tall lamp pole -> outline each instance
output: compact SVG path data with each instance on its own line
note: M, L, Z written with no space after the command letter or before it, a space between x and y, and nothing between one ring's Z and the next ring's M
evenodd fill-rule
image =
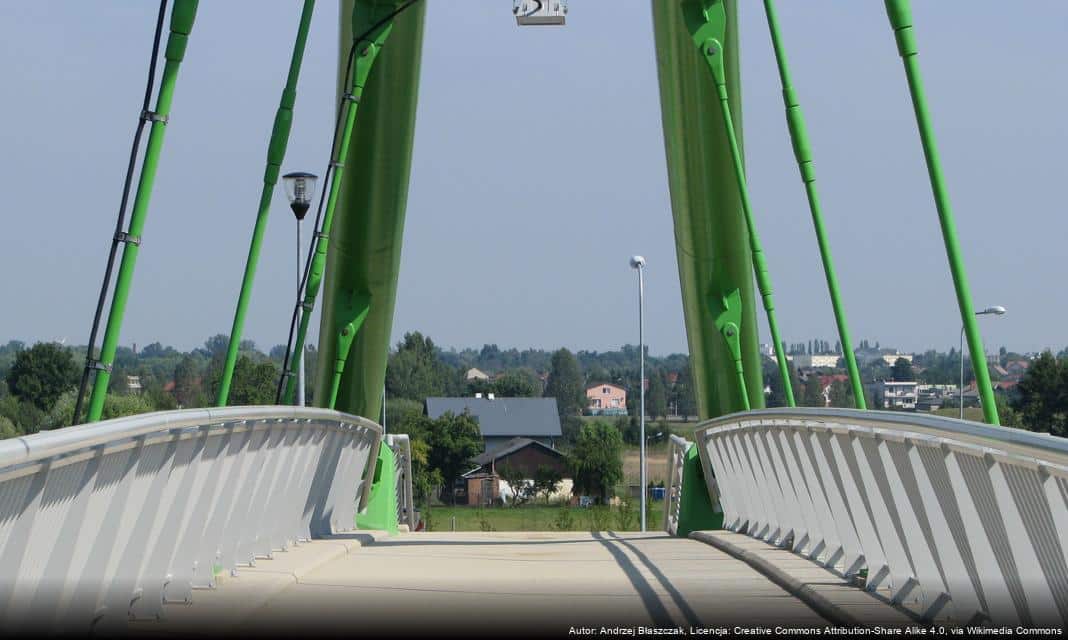
M965 329L963 324L960 333L960 383L958 392L959 402L960 419L964 420L963 394L964 382L964 345ZM989 315L1004 315L1006 311L1005 307L999 305L995 305L975 313L976 316Z
M303 269L302 262L301 224L310 207L311 198L314 193L317 176L306 172L292 172L283 176L283 180L293 213L296 219L297 269L297 297L300 298ZM294 354L297 359L297 379L296 406L305 406L305 362L304 353ZM298 314L298 323L300 319Z
M641 532L646 532L646 452L645 429L645 390L644 359L644 285L643 272L646 261L644 257L637 255L630 258L630 265L637 271L638 277L639 311L639 350L640 372L639 388L640 392L640 406L639 410L640 422L640 528Z

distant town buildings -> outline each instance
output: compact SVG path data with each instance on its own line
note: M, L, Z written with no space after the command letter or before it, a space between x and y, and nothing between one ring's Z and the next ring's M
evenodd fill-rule
M802 369L835 368L838 366L838 362L842 356L838 354L798 354L791 357L795 367Z
M587 405L587 415L603 415L607 416L618 415L627 415L626 390L616 385L606 383L591 386L586 389Z

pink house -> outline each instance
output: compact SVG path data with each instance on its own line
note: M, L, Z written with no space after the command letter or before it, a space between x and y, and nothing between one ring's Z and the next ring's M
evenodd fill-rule
M626 391L618 386L606 383L588 387L586 393L588 402L587 413L591 415L626 415Z

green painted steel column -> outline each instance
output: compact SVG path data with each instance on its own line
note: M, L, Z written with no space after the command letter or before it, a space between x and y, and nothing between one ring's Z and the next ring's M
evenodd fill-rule
M724 0L683 0L682 5L682 17L691 35L692 41L706 62L714 80L719 101L721 117L743 215L746 224L753 270L763 304L788 406L795 406L788 361L778 327L769 272L749 200L746 181L744 163L733 120L729 96L724 44L727 33L727 14Z
M773 0L764 0L765 11L780 77L788 127L794 152L806 193L842 349L854 397L855 406L860 409L867 409L860 376L852 346L829 245L817 192L814 168L804 120L789 74L788 66L777 20Z
M217 400L217 406L226 406L239 348L263 238L267 223L271 201L285 155L291 128L298 81L314 7L316 0L305 0L301 15L286 82L275 118L268 147L266 167L258 210L231 332L225 364Z
M360 529L386 530L389 535L395 535L399 532L397 495L396 486L394 453L387 443L383 441L375 464L369 498L365 510L355 516L355 526Z
M102 369L97 372L89 404L87 422L97 421L101 416L110 378L110 369L115 357L125 309L128 298L161 151L179 69L184 56L197 11L198 0L175 0L171 12L168 41L165 50L165 64L162 72L155 110L143 161L142 168L128 229L126 241L109 313L99 360Z
M353 164L349 159L351 144L356 124L357 107L365 107L364 94L372 78L387 74L388 70L371 74L371 68L381 66L377 63L383 51L389 51L383 45L399 22L422 10L422 3L418 3L376 29L357 45L350 86L346 93L354 98L344 100L345 122L334 162L334 168L327 205L305 288L304 310L292 354L302 353L312 310L326 271L334 220L346 174L346 167ZM353 39L399 8L401 3L395 0L359 0L350 5L341 5L342 15L352 15L349 40L341 45L347 57ZM284 402L292 402L296 386L294 377L290 375L285 385ZM377 302L367 289L356 292L349 290L349 300L358 295L368 295L372 310ZM334 310L324 305L323 322L334 323ZM319 404L331 393L327 390L317 395ZM322 381L332 383L333 373L324 373ZM322 331L321 336L335 333L332 327ZM337 354L336 346L320 353ZM327 356L321 359L333 366L335 360ZM360 148L365 143L357 138L355 148ZM295 366L295 357L291 364ZM361 173L358 166L356 173Z
M974 373L982 404L985 420L992 425L999 425L999 419L986 361L983 344L974 310L947 189L942 172L918 63L917 48L912 22L910 3L906 0L885 0L886 8L906 74L927 167L960 312L968 343Z
M320 332L316 403L322 406L330 395L336 364L342 320L351 316L352 300L367 294L370 298L369 311L356 334L337 390L336 409L368 417L379 416L391 333L412 156L426 2L422 2L396 17L388 46L381 53L363 94L361 115L353 135L353 143L344 159L349 170L341 181L337 218L331 242L324 288ZM349 25L343 23L340 35L341 56L345 55L352 37ZM347 12L355 3L351 0L342 1L342 12Z
M685 26L679 1L652 0L652 5L662 119L678 265L687 335L699 415L704 419L744 409L742 395L747 389L749 402L754 409L765 406L749 247L725 132L722 124L717 89ZM741 307L739 350L746 385L740 385L730 348L714 325L712 303L738 290ZM736 13L733 2L729 2L724 40L725 71L732 86L740 86ZM732 109L741 114L741 91L735 91L729 96ZM740 118L734 125L741 132Z
M676 537L688 537L691 532L696 531L722 529L723 511L717 511L711 500L701 463L697 444L691 444L685 454L681 488L679 514Z

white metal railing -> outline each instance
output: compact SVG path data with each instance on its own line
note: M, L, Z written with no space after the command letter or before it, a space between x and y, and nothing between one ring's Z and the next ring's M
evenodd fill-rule
M417 524L415 513L414 498L412 483L412 470L411 449L409 436L405 434L390 434L386 436L386 441L394 453L394 475L397 500L397 522L401 525L407 525L409 531L415 531Z
M1068 616L1068 439L945 418L889 412L824 409L757 410L707 421L695 432L703 462L714 470L725 515L724 527L785 547L844 574L864 576L866 588L929 618L965 622L985 619L999 624L1062 625Z
M677 535L681 502L681 494L685 461L687 452L692 443L677 435L671 435L668 443L667 472L668 478L665 495L664 514L664 530L671 535Z
M381 427L365 419L329 410L291 407L235 407L152 413L0 441L0 627L12 630L118 629L130 619L159 617L164 602L190 602L193 588L214 586L215 572L254 562L297 541L353 528L358 499L364 501L361 478L380 447Z

